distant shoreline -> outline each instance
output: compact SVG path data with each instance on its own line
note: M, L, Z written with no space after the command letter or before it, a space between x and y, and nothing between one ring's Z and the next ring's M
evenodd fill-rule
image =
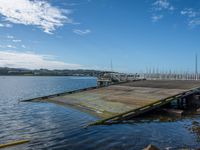
M39 69L33 70L20 68L16 68L0 67L0 76L71 76L84 77L82 76L91 77L98 77L104 74L104 73L108 73L111 71L90 70L86 69L78 69L74 70L70 69L61 70L57 70Z
M0 77L5 76L19 76L24 77L22 76L27 77L31 76L30 77L32 76L33 77L94 77L94 78L97 76L84 76L70 75L1 75L0 73Z

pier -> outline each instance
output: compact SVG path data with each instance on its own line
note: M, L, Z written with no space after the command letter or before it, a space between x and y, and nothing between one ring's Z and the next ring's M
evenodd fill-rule
M70 106L95 115L101 118L100 120L94 123L90 123L93 125L110 124L122 121L128 119L132 119L145 113L149 113L153 110L160 108L164 106L177 104L175 108L179 110L183 110L193 102L195 96L197 97L200 92L200 81L190 80L142 80L138 81L134 81L121 83L107 86L95 87L79 90L62 93L33 99L24 101L35 101L52 102L57 104ZM196 102L200 99L196 98Z

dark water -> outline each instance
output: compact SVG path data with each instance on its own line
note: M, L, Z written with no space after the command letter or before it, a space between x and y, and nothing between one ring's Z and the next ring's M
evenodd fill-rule
M96 85L96 78L61 77L0 77L0 143L5 143L9 141L25 139L29 139L30 143L8 148L7 149L27 150L28 149L55 149L84 150L108 150L112 149L117 150L138 150L142 149L149 144L154 144L162 149L170 148L172 149L176 149L185 147L196 148L200 147L200 143L197 135L189 131L187 127L191 127L192 121L200 121L199 117L184 119L174 122L159 122L153 121L141 123L136 123L122 124L107 126L95 126L88 128L83 128L90 122L97 120L95 117L72 108L68 107L64 107L49 103L17 103L21 99L26 99L51 94L92 86Z

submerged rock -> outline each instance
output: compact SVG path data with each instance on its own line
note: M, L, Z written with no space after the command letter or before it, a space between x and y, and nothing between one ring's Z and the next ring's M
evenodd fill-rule
M195 121L194 122L193 120L192 125L199 125L199 122Z

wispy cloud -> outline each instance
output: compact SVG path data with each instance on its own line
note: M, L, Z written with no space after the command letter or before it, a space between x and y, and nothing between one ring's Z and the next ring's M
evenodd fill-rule
M159 11L164 10L170 10L170 11L174 10L174 6L172 6L168 0L156 0L153 4L155 10Z
M40 68L47 69L78 69L83 68L83 66L78 64L73 64L67 63L60 61L55 60L55 57L54 57L50 55L43 55L27 52L6 51L0 51L0 66L3 67L23 68L34 69L42 69Z
M76 34L81 35L85 35L91 33L91 30L87 29L83 30L78 29L74 29L73 32Z
M155 0L152 5L152 14L151 18L152 22L157 22L157 21L162 19L164 17L164 13L168 12L172 12L175 8L174 7L169 1L170 0Z
M12 41L12 42L17 43L21 42L21 40L15 39L13 40Z
M8 48L14 48L15 50L16 47L12 45L9 44L5 46Z
M189 20L188 25L193 28L199 26L200 24L200 17L196 18Z
M1 36L2 40L3 42L4 40L4 44L0 45L0 49L1 48L0 50L4 50L6 49L6 50L10 48L13 49L18 49L18 50L22 48L27 50L29 47L25 46L25 43L24 45L23 41L12 35L8 35L6 36Z
M156 22L164 17L162 16L164 15L152 15L152 19L151 17L152 21L152 22Z
M191 8L186 8L180 12L182 16L183 15L184 15L191 18L195 17L199 15L199 12L195 11Z
M9 48L16 49L16 46L8 44L9 45L0 45L0 48Z
M71 19L67 16L70 14L70 10L66 10L60 9L51 5L51 4L46 1L38 0L0 0L0 14L5 17L4 18L6 22L7 21L11 23L27 25L34 25L40 28L46 33L52 34L52 33L57 27L61 27L62 26L66 23L73 23L72 19Z
M8 41L12 41L14 43L18 43L23 41L19 39L18 39L15 37L11 35L6 35L8 36L4 37L8 39Z
M14 36L10 35L5 36L9 39L14 39Z
M22 48L26 48L26 46L25 45L21 45Z
M187 17L188 23L189 26L192 27L192 28L200 25L200 11L197 11L191 8L186 8L180 12L181 14L182 15Z
M13 26L11 24L5 23L0 23L0 27L4 27L11 28Z

